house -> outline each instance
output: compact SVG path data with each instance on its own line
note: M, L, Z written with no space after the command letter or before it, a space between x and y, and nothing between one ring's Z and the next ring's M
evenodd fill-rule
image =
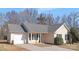
M67 27L65 23L61 24L47 25L43 25L39 24L29 23L27 21L25 22L21 25L13 24L8 24L8 37L7 35L8 39L8 42L12 43L13 40L14 44L25 44L30 43L35 44L33 43L37 44L35 43L42 43L40 42L44 43L48 43L53 44L54 42L54 38L58 36L62 37L63 38L63 42L66 43L67 37L68 31L69 33L69 28Z

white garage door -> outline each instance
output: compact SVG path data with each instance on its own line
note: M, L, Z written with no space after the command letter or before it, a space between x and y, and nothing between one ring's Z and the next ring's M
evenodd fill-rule
M24 42L22 39L22 34L11 34L11 43L13 39L14 43L15 44L23 44Z

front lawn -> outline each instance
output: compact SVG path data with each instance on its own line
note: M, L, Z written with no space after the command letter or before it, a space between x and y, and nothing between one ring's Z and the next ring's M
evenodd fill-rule
M28 49L21 48L14 45L6 44L0 44L0 51L28 51Z
M20 47L15 46L17 45L12 45L7 43L7 40L4 40L0 39L0 51L30 51L27 49L22 48Z
M75 43L73 44L69 44L59 45L57 46L61 47L74 50L79 51L79 43Z

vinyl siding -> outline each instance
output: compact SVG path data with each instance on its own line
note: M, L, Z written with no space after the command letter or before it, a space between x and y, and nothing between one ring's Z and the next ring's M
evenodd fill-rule
M68 35L68 31L64 25L63 25L55 32L54 37L54 39L57 35L58 34L62 34L63 42L66 43L65 36L67 33Z

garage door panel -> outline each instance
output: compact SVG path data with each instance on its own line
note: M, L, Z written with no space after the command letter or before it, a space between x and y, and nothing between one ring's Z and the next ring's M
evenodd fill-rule
M15 44L23 44L24 42L22 39L22 34L11 34L11 42L13 39L14 43Z

